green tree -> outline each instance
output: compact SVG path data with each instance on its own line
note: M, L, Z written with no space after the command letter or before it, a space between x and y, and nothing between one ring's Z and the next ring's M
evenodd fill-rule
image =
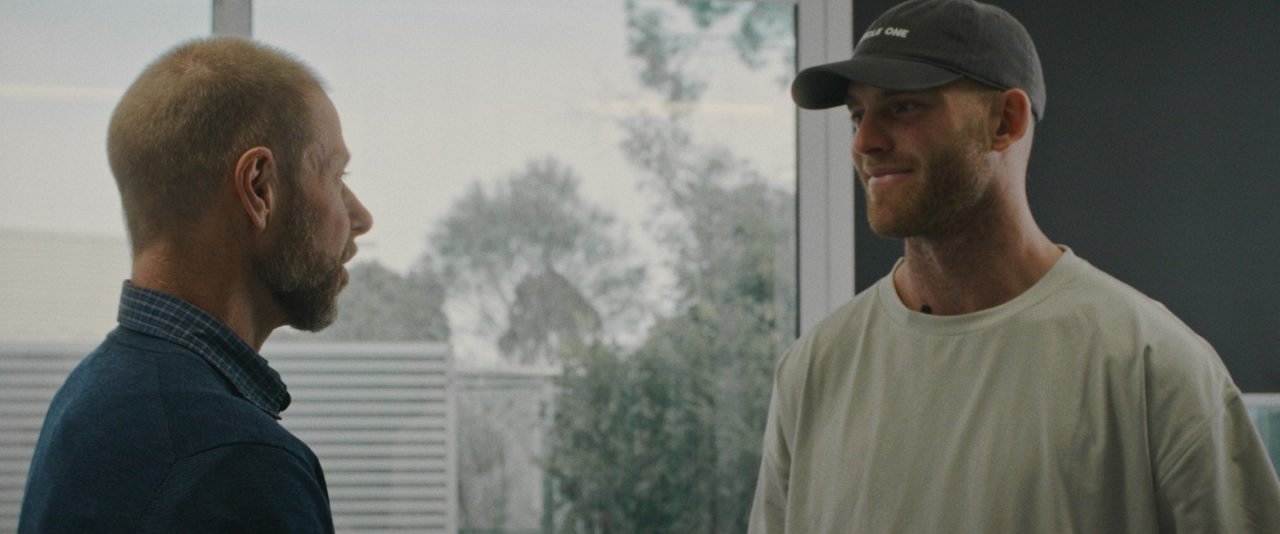
M610 533L647 532L706 532L696 526L697 517L689 511L699 509L703 493L694 490L701 472L687 468L696 461L704 434L686 408L694 376L676 371L684 362L663 360L667 353L642 351L627 355L617 347L594 345L578 353L560 381L548 474L557 482L560 498L568 503L561 518L562 532Z
M597 339L602 330L601 316L586 296L567 278L552 268L540 272L527 275L516 285L514 301L508 311L507 329L497 341L502 354L519 355L523 361L557 362L560 358L560 352L566 348L576 348L587 342Z
M793 196L771 188L719 152L691 156L677 131L647 133L647 149L634 148L632 154L661 166L650 168L663 182L670 208L676 216L666 229L666 241L677 249L680 302L676 315L657 322L640 348L630 354L597 348L569 365L561 379L552 444L552 476L559 480L563 498L575 521L566 529L593 532L743 532L757 471L774 361L795 334Z
M639 65L637 76L642 85L660 94L669 102L693 102L699 100L708 84L699 75L698 58L719 56L705 53L707 47L716 45L718 41L728 41L743 64L753 69L773 67L778 71L777 82L783 85L789 81L795 61L791 5L768 2L710 2L694 0L677 0L681 9L675 12L658 3L626 0L628 52Z
M455 203L429 239L449 287L451 300L476 319L479 336L498 340L497 347L507 360L522 363L555 363L563 346L586 344L634 325L646 312L638 290L644 281L645 268L632 262L624 230L611 215L587 203L578 193L579 178L570 168L551 158L527 162L525 168L487 189L477 182Z
M486 531L490 529L497 530L505 527L509 518L507 512L512 477L508 470L507 448L508 430L500 426L501 421L492 411L492 407L481 400L459 394L457 407L458 419L458 434L457 443L459 480L458 485L458 518L460 527L464 530Z
M674 314L656 321L640 347L632 351L600 344L583 349L567 362L559 383L548 471L557 484L564 532L744 532L758 467L774 361L796 335L794 195L774 188L749 163L723 148L698 144L687 125L697 105L681 105L664 116L641 115L622 120L624 153L649 177L647 184L662 199L654 223L661 242L674 252L678 299ZM779 39L789 23L775 5L681 2L689 19L682 24L676 14L629 0L627 5L631 50L639 65L639 81L672 103L695 104L705 87L693 65L699 48L715 37L707 28L734 24L732 41L745 65L756 69L769 63L764 56L779 50ZM794 50L786 48L781 54L787 60Z

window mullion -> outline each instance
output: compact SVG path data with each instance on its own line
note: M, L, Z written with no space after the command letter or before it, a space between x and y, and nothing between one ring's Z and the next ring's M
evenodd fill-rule
M245 37L252 37L252 0L212 0L212 15L211 34L234 35Z
M847 120L838 110L823 112L800 112L797 117L797 163L798 167L797 208L799 235L798 257L800 331L805 332L819 320L851 298L854 291L854 227L853 167L849 151L852 131ZM853 43L853 9L850 0L799 0L797 17L797 67L801 69L813 65L846 59L851 56Z

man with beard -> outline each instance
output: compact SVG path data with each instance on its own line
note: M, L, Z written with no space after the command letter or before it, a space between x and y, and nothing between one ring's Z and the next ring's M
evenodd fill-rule
M238 38L218 37L181 44L153 62L127 90L112 115L107 139L109 161L120 192L132 248L132 275L123 285L118 328L72 372L53 400L37 444L23 501L19 532L331 532L333 528L323 472L313 451L276 422L291 400L282 380L257 352L274 329L287 324L305 330L321 330L336 318L335 297L348 280L343 264L355 254L354 238L369 230L373 219L342 180L348 156L337 113L313 71L284 52Z
M873 230L905 241L905 255L887 276L801 337L784 355L777 369L750 529L753 533L913 532L1280 532L1280 486L1236 388L1213 349L1161 305L1104 273L1042 234L1030 212L1024 186L1036 121L1045 117L1045 88L1038 56L1026 29L1004 10L968 0L912 0L891 9L871 24L850 59L800 71L791 89L800 108L848 107L856 131L852 151Z

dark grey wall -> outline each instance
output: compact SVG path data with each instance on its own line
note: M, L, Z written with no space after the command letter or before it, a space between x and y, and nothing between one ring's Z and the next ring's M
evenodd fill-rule
M1246 391L1280 391L1280 205L1280 11L1280 0L1231 0L1224 2L1083 0L1079 1L992 1L1010 11L1028 28L1042 57L1048 92L1045 119L1039 126L1027 184L1033 212L1051 239L1072 247L1080 256L1163 303L1215 346L1238 384ZM901 242L876 237L859 215L856 239L856 286L860 291L885 274L901 253ZM856 35L896 0L855 0ZM859 188L856 199L860 214L864 200Z

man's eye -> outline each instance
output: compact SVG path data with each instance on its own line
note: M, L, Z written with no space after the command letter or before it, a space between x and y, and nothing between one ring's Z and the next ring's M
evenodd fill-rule
M893 109L895 113L908 113L917 109L918 105L914 102L905 101L903 102L898 102L893 105Z
M850 115L850 120L854 127L857 127L860 123L862 119L863 115L861 112L852 112Z

